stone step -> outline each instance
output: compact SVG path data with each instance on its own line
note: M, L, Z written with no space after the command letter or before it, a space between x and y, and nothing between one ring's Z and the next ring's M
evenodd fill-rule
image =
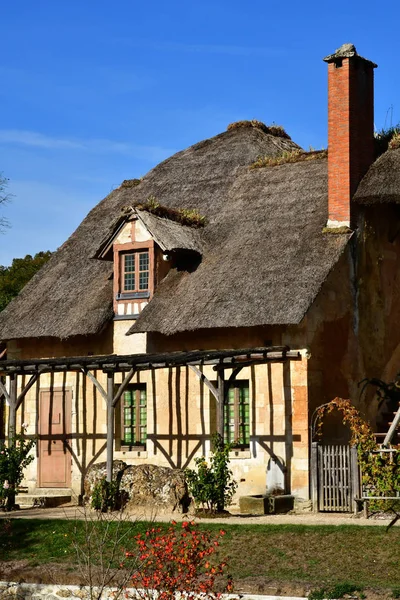
M72 502L73 495L71 489L61 488L39 488L31 493L27 493L23 491L17 494L16 499L16 504L20 505L20 507L36 507L51 508Z

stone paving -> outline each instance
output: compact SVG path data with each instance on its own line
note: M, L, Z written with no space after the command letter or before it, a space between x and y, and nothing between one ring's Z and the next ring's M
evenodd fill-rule
M90 589L89 587L69 585L54 585L26 583L16 583L0 582L0 600L83 600L93 598L101 598L101 600L115 600L118 591L114 588L105 588L101 596L98 595L100 591L95 588ZM303 600L305 598L284 596L286 597L245 594L240 596L241 600ZM135 590L126 588L120 597L127 599L146 599L153 600L156 596L150 592L146 593L144 590L140 593ZM238 600L238 596L233 595L223 594L220 600ZM178 594L176 596L177 600L184 597Z

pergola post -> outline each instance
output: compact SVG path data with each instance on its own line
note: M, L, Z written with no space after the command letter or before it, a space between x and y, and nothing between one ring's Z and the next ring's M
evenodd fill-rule
M114 372L107 372L107 447L106 478L109 483L112 481L113 475L113 460L114 438L114 417L115 409L113 400L114 400Z
M16 425L17 401L17 374L10 374L10 381L9 404L9 420L8 433L9 445L15 445Z
M223 370L219 370L217 373L218 397L217 410L217 432L224 438L224 415L225 393L225 379Z

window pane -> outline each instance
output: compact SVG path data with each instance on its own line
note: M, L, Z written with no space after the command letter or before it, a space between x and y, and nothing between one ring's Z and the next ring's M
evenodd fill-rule
M139 253L139 271L145 271L149 269L149 253L147 252L141 252L143 253Z
M124 289L128 291L131 291L135 289L135 274L133 273L125 273L124 278Z
M125 272L132 272L135 270L134 259L134 254L127 254L123 256L125 257L124 258Z
M139 289L142 290L147 290L148 288L148 281L149 277L148 271L144 271L146 272L140 272L139 275Z

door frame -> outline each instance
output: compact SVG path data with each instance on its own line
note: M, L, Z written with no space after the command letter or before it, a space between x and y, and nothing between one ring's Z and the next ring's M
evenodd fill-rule
M37 423L38 439L38 459L37 482L37 487L42 488L41 473L41 444L44 440L40 440L41 408L41 393L50 393L60 392L64 394L64 410L66 430L64 441L71 441L72 427L72 403L73 391L71 386L65 387L58 387L40 388L39 390L38 407L38 419ZM65 454L66 468L66 481L65 486L61 485L56 487L68 489L71 485L72 473L72 454L67 448Z

